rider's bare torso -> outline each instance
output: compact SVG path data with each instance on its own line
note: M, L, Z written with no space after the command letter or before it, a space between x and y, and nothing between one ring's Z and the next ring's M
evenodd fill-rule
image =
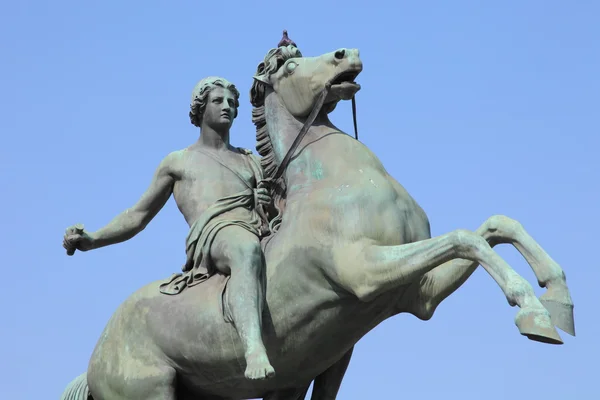
M196 143L186 148L172 153L166 159L169 172L173 178L173 196L179 209L190 226L211 206L224 197L233 195L243 191L249 187L255 188L257 184L255 175L249 163L251 155L244 154L236 148L230 146L223 149L215 149L204 146L200 143ZM251 211L245 208L239 208L227 212L228 219L235 216L244 217ZM233 171L237 172L246 182L242 181ZM213 157L222 161L227 167L216 161Z

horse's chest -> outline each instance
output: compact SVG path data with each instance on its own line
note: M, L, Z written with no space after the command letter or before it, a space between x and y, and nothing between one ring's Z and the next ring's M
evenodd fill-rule
M397 189L392 181L369 179L367 187L349 184L340 186L330 202L329 221L334 231L343 236L349 236L356 239L366 238L371 239L383 245L396 245L423 239L428 235L429 227L426 215L416 202L404 191Z

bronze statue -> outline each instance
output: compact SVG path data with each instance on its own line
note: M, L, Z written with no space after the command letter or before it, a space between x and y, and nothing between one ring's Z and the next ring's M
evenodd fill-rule
M313 400L335 398L355 344L375 326L398 313L408 312L423 320L431 319L437 306L463 284L480 264L498 284L511 306L520 306L515 321L520 333L533 340L553 344L563 343L554 325L574 335L573 306L563 270L524 229L520 223L505 216L493 216L475 231L458 230L431 239L428 217L418 204L396 180L389 175L377 157L366 147L334 126L327 116L341 100L351 100L360 88L354 81L363 69L358 49L340 49L314 58L303 57L295 44L285 43L269 52L257 68L251 92L258 153L274 206L268 211L270 232L261 242L266 262L266 301L263 314L263 341L277 375L270 379L249 380L244 377L244 342L236 339L232 298L239 295L219 269L200 285L188 287L172 296L161 293L166 281L156 281L137 291L116 311L104 331L91 358L88 371L73 381L62 398L83 399L71 393L89 393L96 399L235 399L300 400L314 380ZM529 263L545 293L538 300L531 286L491 248L500 243L512 243Z

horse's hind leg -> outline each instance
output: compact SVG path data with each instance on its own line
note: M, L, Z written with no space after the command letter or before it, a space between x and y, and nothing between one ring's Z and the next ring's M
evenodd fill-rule
M340 267L335 272L338 283L366 302L379 295L402 286L417 282L427 273L437 267L452 260L463 259L478 263L488 272L501 288L511 306L517 305L521 308L516 317L515 321L521 333L531 339L554 344L563 343L551 322L550 314L538 300L530 284L513 270L498 254L494 252L485 239L476 233L462 230L458 230L451 233L413 243L397 246L356 245L347 247L335 254L335 265Z
M284 389L276 391L271 392L262 398L265 400L304 400L308 391L310 387L310 384L307 384L306 386L298 388L294 388Z
M497 215L490 218L481 225L476 232L484 238L492 247L498 244L512 244L521 253L533 270L540 286L548 289L539 299L551 314L552 323L569 334L574 335L573 303L566 282L565 274L560 267L525 230L519 222L504 216ZM431 316L436 307L463 284L480 264L467 260L454 260L447 264L437 267L426 274L419 284L419 291L414 305L417 309L415 315Z
M145 365L133 360L126 363L120 376L113 375L109 372L100 377L101 369L92 370L92 374L88 370L88 381L90 384L90 391L94 400L176 400L176 374L173 368L166 366L159 366Z
M311 400L331 400L336 399L345 374L350 362L354 348L353 346L349 351L344 354L344 356L315 379L312 393Z
M354 347L344 354L341 359L315 378L312 393L311 400L332 400L336 399L344 376L350 362ZM263 400L304 400L310 387L310 383L302 387L281 390L269 393Z

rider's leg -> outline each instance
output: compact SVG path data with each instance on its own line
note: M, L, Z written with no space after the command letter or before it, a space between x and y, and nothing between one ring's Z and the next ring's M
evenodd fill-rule
M262 313L264 305L264 272L264 257L257 236L238 226L228 226L218 233L211 248L211 256L218 270L231 276L228 286L228 298L233 320L244 346L247 365L245 374L248 379L263 379L273 376L275 372L269 361L262 339Z

